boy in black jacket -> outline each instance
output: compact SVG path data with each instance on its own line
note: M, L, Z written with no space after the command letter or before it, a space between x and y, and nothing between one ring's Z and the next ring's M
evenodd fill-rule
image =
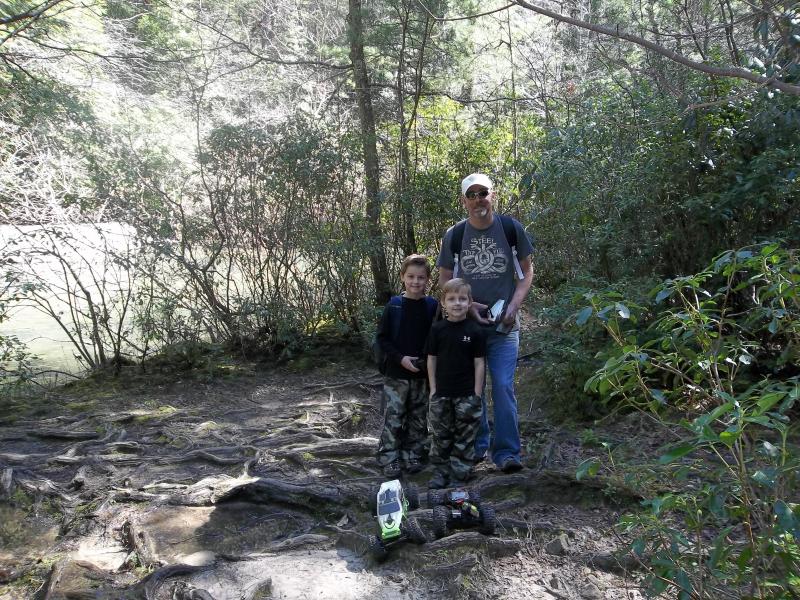
M427 440L428 387L424 367L423 348L439 303L425 293L430 277L431 269L426 256L415 254L405 258L402 264L400 274L405 291L404 295L393 297L384 309L376 338L387 358L387 362L383 390L385 408L385 421L378 448L378 461L386 477L398 477L403 469L409 473L419 472L423 467L421 461Z

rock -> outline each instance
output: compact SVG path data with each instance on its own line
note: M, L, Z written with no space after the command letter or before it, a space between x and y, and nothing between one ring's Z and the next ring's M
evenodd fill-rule
M548 554L560 556L568 554L571 549L570 541L566 535L562 533L556 538L552 540L545 546L545 550Z
M111 585L113 579L111 575L90 562L77 560L79 561L63 561L55 564L52 569L47 583L45 597L54 600L93 598L104 597L104 595L100 590Z
M246 600L265 600L272 597L273 586L272 579L269 577L258 582L254 587L251 593L247 596Z
M587 600L603 600L604 596L599 587L593 583L588 583L580 588L580 598Z
M18 570L3 565L0 569L0 584L5 584L15 580L15 579L19 578L20 574Z

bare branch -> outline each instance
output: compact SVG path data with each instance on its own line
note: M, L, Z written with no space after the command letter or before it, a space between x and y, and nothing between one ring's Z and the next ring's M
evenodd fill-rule
M51 0L22 13L10 15L11 16L0 17L0 25L6 25L28 19L37 19L44 15L46 11L67 0Z
M433 19L439 22L449 22L454 21L469 20L484 16L490 15L495 13L504 11L514 6L517 3L513 2L502 7L481 13L457 17L447 18L435 16L428 7L424 4L422 0L416 0L420 7Z
M516 0L517 5L526 9L548 17L558 21L563 22L604 35L626 40L632 43L650 50L673 61L695 70L719 77L728 77L742 79L756 84L781 90L787 94L800 96L800 86L787 83L772 77L765 77L739 67L717 67L693 60L651 41L636 35L628 33L618 27L612 27L590 23L583 20L567 16L531 3L525 0Z

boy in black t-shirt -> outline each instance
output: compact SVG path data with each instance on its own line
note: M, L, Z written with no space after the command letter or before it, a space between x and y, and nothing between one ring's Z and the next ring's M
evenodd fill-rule
M427 437L427 405L428 389L424 367L423 348L434 317L438 309L438 301L425 294L431 270L426 256L415 254L405 258L401 267L400 275L405 291L403 295L393 297L385 307L377 334L377 340L387 358L387 362L383 390L383 398L385 406L385 420L378 447L378 461L386 477L395 478L404 470L409 473L419 472L423 467L421 460L426 453Z
M434 467L434 474L427 486L432 489L463 485L470 475L475 459L475 441L482 412L481 392L484 385L486 342L481 326L466 317L472 301L470 285L457 277L447 282L441 294L446 320L434 322L425 347L431 396L429 403L429 423L433 433L430 460Z

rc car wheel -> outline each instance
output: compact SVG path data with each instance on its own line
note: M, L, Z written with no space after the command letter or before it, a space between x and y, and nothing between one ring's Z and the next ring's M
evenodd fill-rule
M385 560L388 555L388 551L378 536L373 535L370 539L370 552L374 559L379 562Z
M496 516L494 507L485 504L480 510L482 523L480 529L481 533L488 535L494 535L496 528Z
M448 523L450 516L450 509L443 505L436 505L433 509L432 523L434 534L437 539L447 535Z
M433 489L428 491L427 499L429 507L434 507L443 504L445 495L445 491Z
M416 510L420 506L418 490L416 486L412 484L408 484L405 488L405 496L408 501L410 510Z
M413 518L407 518L401 527L401 532L408 536L408 537L412 543L421 544L427 542L427 537L418 522Z
M479 506L481 502L481 495L480 490L472 488L468 489L469 497L469 502L477 506Z

